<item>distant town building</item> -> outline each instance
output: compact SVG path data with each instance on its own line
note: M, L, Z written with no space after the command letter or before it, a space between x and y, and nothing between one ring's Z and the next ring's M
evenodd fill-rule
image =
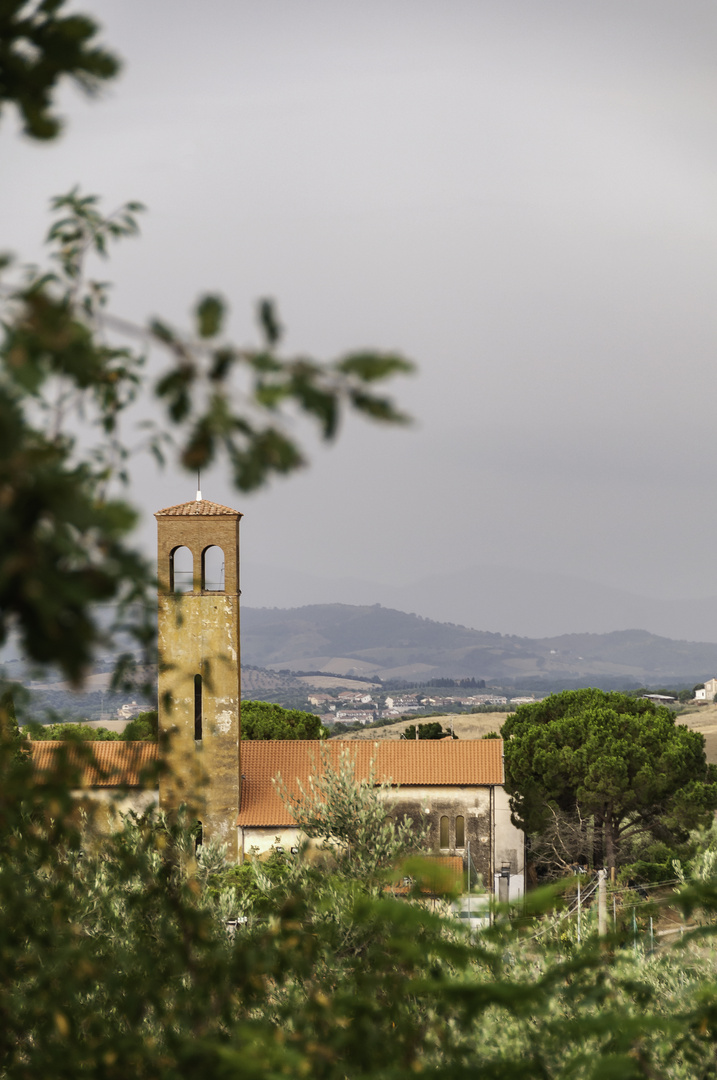
M703 687L695 691L695 701L700 701L705 703L712 702L717 692L717 678L713 678L706 681Z
M134 700L130 703L125 703L117 709L117 719L121 721L128 721L143 711L143 706L135 701Z
M344 723L359 722L363 724L373 720L373 713L368 710L338 710L335 715L335 721L338 723Z

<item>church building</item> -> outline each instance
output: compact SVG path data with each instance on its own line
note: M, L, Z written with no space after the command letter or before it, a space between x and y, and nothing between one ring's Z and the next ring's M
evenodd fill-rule
M289 848L299 842L298 830L277 792L277 775L291 791L322 768L321 744L302 741L241 741L240 696L239 512L202 498L198 491L196 500L158 511L159 647L159 730L167 735L167 773L160 779L159 804L170 811L185 802L196 809L204 838L225 842L233 860L280 845ZM367 776L372 761L377 782L388 781L395 787L390 797L397 813L428 824L432 851L464 856L470 843L472 863L488 885L510 880L510 899L522 895L524 875L524 837L512 824L503 776L502 740L410 741L330 740L328 751L334 761L348 747L358 779Z

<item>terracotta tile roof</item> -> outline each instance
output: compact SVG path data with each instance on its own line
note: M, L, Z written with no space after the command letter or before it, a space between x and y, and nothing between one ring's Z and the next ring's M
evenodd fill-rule
M44 774L51 773L56 767L57 755L65 752L70 766L81 770L79 787L93 787L139 786L141 782L139 773L157 760L157 744L149 742L92 741L78 744L70 742L43 740L31 742L33 765L40 781ZM84 756L89 748L92 754L92 760L88 761Z
M165 516L226 516L243 517L240 512L226 506L206 500L194 500L162 509L155 513L154 517Z
M274 827L292 825L293 821L280 798L272 781L278 773L291 792L298 792L297 778L306 786L308 776L321 770L321 746L327 746L333 762L337 763L342 749L347 749L356 763L355 771L357 778L367 778L371 759L375 758L375 773L378 781L387 780L402 786L479 786L502 785L504 781L502 754L504 742L497 740L435 740L404 741L332 740L327 743L315 741L241 741L242 793L238 824L245 827L260 826Z

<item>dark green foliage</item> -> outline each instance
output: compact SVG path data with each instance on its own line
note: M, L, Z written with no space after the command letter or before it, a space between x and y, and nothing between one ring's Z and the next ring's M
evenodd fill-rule
M158 737L158 714L156 709L150 711L142 712L127 725L121 735L121 739L125 741L157 741Z
M42 740L83 742L90 741L119 741L121 737L119 733L111 731L102 727L96 727L81 723L57 723L46 725L35 723L28 723L23 730L32 741L44 741Z
M3 976L0 982L0 1074L6 1080L43 1076L97 1080L167 1080L198 1075L255 1080L307 1075L322 1080L407 1080L421 1071L444 1080L463 1077L610 1080L653 1077L710 1080L717 1037L709 960L677 951L654 963L634 956L631 936L622 944L619 933L606 950L590 935L564 957L552 946L550 911L561 901L554 891L534 896L519 927L504 919L471 943L457 924L410 898L397 900L376 881L353 874L350 860L339 871L275 853L267 862L228 868L215 851L203 850L195 862L190 822L172 824L151 815L129 820L99 844L79 828L68 791L77 781L70 772L43 786L32 785L26 763L12 760L7 739L0 744L0 948ZM714 887L702 884L684 891L684 910L715 910ZM422 868L413 862L407 868L420 879Z
M52 98L58 83L69 77L87 93L95 92L102 81L113 77L120 70L117 58L94 43L98 28L92 19L78 13L59 15L65 0L31 0L4 0L0 5L0 110L5 102L15 103L22 117L25 134L40 140L55 138L60 129L60 122L52 110Z
M241 705L241 739L258 740L295 740L299 739L318 740L326 737L326 731L321 722L319 717L313 714L294 709L287 709L275 704L259 701L243 701Z
M146 581L150 577L143 559L125 546L125 539L136 522L135 512L119 501L99 502L97 496L98 477L89 466L74 464L73 443L68 439L51 439L30 427L21 409L18 391L0 382L0 489L7 493L0 503L0 644L6 640L10 625L18 626L24 651L37 662L57 662L71 680L78 683L101 636L91 605L98 602L127 600L136 593L134 581ZM14 357L15 374L32 361L14 333L6 338L6 358Z
M703 736L675 723L674 713L647 700L593 689L563 692L532 705L520 705L500 729L505 741L506 788L511 793L514 818L529 833L544 831L559 816L565 830L571 817L592 823L596 860L612 866L620 862L620 850L625 841L643 833L673 844L685 840L689 830L707 822L717 806L717 768L706 763Z
M15 695L20 692L20 687L7 686L4 690L0 690L0 744L6 745L9 755L13 761L21 760L27 752L28 748L25 738L19 727L16 715L15 700ZM0 688L4 685L0 681Z
M402 739L407 740L424 740L437 740L445 738L450 735L450 731L444 731L440 722L430 722L417 724L418 732L416 736L416 725L411 725L405 729L402 735Z

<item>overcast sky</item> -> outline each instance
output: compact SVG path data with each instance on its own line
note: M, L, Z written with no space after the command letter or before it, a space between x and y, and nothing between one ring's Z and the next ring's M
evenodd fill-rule
M243 510L244 594L250 604L281 602L263 590L267 567L316 578L350 578L396 585L480 565L571 575L659 599L715 594L717 337L716 305L717 13L713 0L412 0L351 3L332 0L85 1L126 66L120 79L92 104L73 91L62 95L68 130L59 143L45 147L18 139L9 113L0 129L2 247L36 258L50 196L76 184L105 195L108 208L132 197L148 204L140 240L125 243L111 263L116 312L140 320L155 314L182 323L200 291L217 289L229 299L235 338L254 342L253 309L258 296L275 296L287 328L286 349L329 358L357 345L399 350L419 364L419 376L395 383L396 397L417 418L413 429L393 432L352 421L335 448L312 450L312 469L252 497L235 495L221 466L203 478L203 495ZM155 509L195 496L193 478L146 468L138 472L133 494L146 516L141 542L152 547ZM481 629L509 629L483 623L478 595L472 624ZM378 586L366 585L365 602L381 601Z

